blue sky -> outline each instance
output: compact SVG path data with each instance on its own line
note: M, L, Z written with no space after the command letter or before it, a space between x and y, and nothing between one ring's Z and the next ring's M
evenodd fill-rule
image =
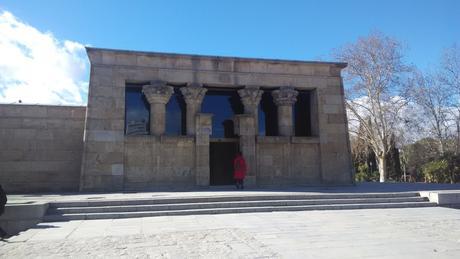
M376 30L397 38L406 45L407 61L423 69L433 66L437 63L442 50L456 42L460 45L460 0L428 0L344 1L269 1L236 1L104 1L100 0L58 1L45 0L39 1L17 1L3 0L0 4L0 11L8 11L18 19L42 32L50 32L58 40L63 42L67 40L94 47L197 54L305 60L332 60L330 54L332 50Z

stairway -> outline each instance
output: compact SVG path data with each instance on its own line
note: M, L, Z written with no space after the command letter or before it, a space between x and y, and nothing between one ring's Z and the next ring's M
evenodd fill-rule
M292 194L264 195L248 195L240 194L231 196L205 197L166 198L156 199L151 198L139 199L111 200L86 200L59 202L51 202L44 218L46 222L56 221L126 218L161 216L236 213L263 212L288 211L327 210L368 209L401 208L428 207L437 206L415 192L405 193L329 194L306 195Z

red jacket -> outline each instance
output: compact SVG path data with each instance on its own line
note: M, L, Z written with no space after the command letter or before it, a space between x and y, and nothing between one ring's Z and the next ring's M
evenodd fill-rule
M245 175L247 171L247 168L246 163L242 155L237 155L234 160L233 162L234 170L234 179L241 180L245 178Z

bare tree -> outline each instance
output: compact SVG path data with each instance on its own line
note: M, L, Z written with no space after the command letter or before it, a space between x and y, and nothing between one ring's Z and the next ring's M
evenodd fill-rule
M418 109L419 114L421 117L417 122L421 124L421 128L427 132L429 136L434 138L438 143L438 150L441 156L446 152L446 146L448 139L451 135L451 111L450 106L452 97L451 93L451 89L441 82L437 77L427 73L423 74L419 71L415 71L410 86L408 93L409 97L414 101Z
M455 44L449 48L445 49L442 57L441 64L441 69L439 73L439 77L442 83L443 83L451 89L450 107L453 107L452 111L452 115L455 119L457 140L456 143L456 154L460 153L460 45Z
M399 41L379 33L373 33L366 37L358 39L355 43L347 45L336 51L335 55L338 59L348 63L344 76L348 86L346 94L347 104L350 119L365 129L361 133L356 135L370 145L377 158L380 182L387 180L388 172L385 158L391 150L393 138L398 127L401 123L401 116L404 108L407 104L406 98L402 98L404 90L401 83L404 73L408 71L408 67L404 64L401 45ZM353 135L353 126L350 131Z

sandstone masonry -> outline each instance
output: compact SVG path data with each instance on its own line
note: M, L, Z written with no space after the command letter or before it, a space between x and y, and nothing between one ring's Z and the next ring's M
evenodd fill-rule
M61 191L78 191L80 176L81 161L83 148L83 136L86 107L58 106L30 105L17 105L1 104L0 110L0 182L7 192L38 192Z
M84 190L110 190L154 188L164 186L210 186L210 148L213 114L205 114L200 111L201 104L209 89L233 89L238 92L244 107L244 114L235 114L232 120L239 147L248 163L249 169L246 181L250 185L300 184L305 185L352 184L352 175L342 83L340 72L347 64L340 63L290 61L170 54L87 48L91 63L90 86L85 131L83 159L80 188ZM150 106L150 135L129 136L125 134L125 95L127 84L143 84L142 91ZM178 86L186 104L186 134L178 136L165 136L165 107L173 92L173 86ZM273 99L277 107L279 136L259 136L258 131L258 107L263 91L272 90ZM300 90L311 90L311 136L304 137L294 136L293 106Z
M76 191L156 190L156 188L210 186L231 169L222 167L235 150L242 152L248 165L246 186L285 185L345 185L353 183L341 71L347 64L342 63L275 60L172 54L86 48L91 64L88 107L76 107L29 105L0 105L0 180L7 192L60 191ZM230 103L233 114L222 125L216 123L221 117L219 108L212 110L210 104L224 107L218 102L209 101L224 91ZM137 87L135 94L143 100L133 106L145 107L142 121L127 122L127 116L140 115L139 110L130 110L133 105L127 101L133 85ZM170 104L175 102L181 108L176 121L183 127L174 135L169 134ZM308 134L298 134L299 119L308 129ZM271 111L261 112L261 107L268 104ZM217 130L226 130L224 135L217 137ZM210 150L220 150L217 155Z

